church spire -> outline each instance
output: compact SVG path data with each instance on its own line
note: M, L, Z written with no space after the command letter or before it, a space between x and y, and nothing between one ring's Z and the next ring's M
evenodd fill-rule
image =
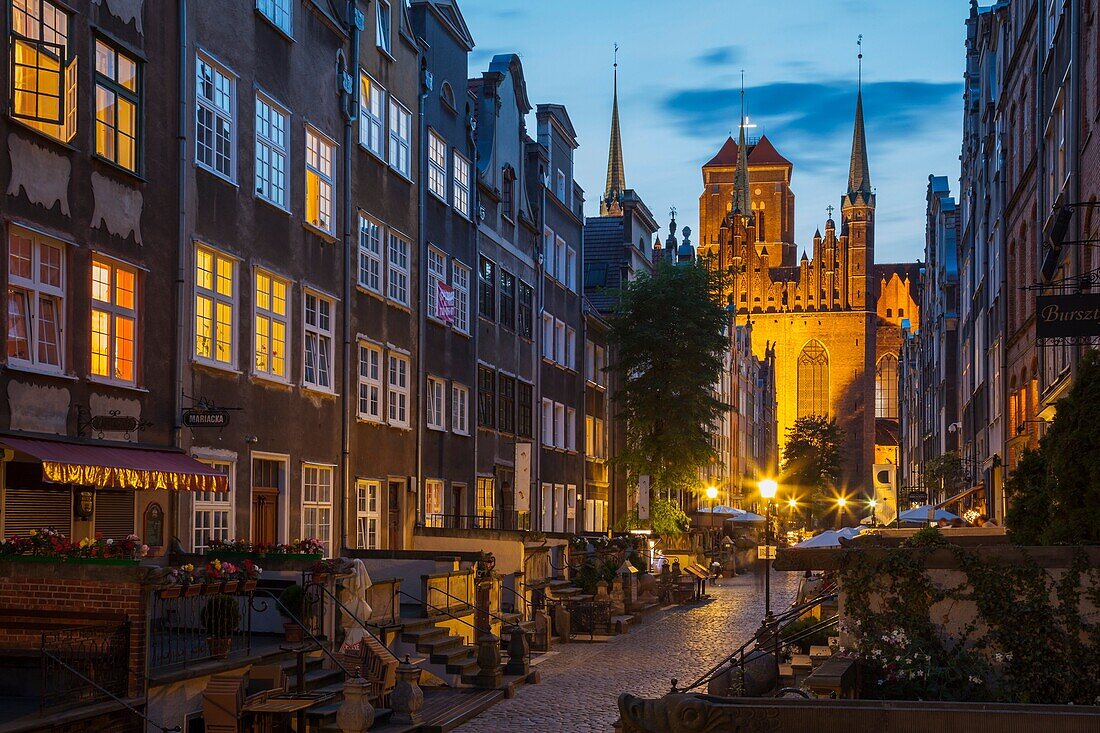
M855 194L864 194L866 198L872 191L870 180L861 94L862 50L862 34L857 42L858 48L857 96L852 149L849 175L848 192L849 199L854 199Z
M735 171L732 205L732 213L748 216L751 209L749 198L749 189L747 155L747 148L745 134L744 81L744 71L742 69L741 95L741 111L740 115L737 164Z
M613 105L606 184L605 192L601 200L600 210L601 216L618 216L622 214L621 199L626 186L620 131L617 95L617 59L618 43L614 47L615 54L613 68Z

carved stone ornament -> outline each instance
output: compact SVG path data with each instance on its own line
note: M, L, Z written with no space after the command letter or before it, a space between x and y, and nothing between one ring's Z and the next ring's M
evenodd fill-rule
M623 692L618 699L621 733L778 733L782 728L776 711L760 709L744 703L734 703L731 699L699 694L670 694L658 699L643 699Z

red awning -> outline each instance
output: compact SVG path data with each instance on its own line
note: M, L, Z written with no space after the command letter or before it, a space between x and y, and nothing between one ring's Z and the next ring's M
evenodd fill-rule
M169 490L225 492L229 490L227 476L181 452L166 450L94 445L58 441L0 436L0 444L42 462L44 477L50 482L108 488L124 488L138 490Z

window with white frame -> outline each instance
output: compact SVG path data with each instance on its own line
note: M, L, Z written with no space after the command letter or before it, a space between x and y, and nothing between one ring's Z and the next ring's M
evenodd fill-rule
M288 376L286 357L289 322L288 298L290 287L289 282L266 271L257 270L255 274L254 299L254 335L255 343L253 364L255 373L285 381Z
M390 230L388 234L389 247L388 270L388 297L400 305L408 305L409 255L410 245L407 240Z
M554 247L555 237L554 232L547 227L544 231L543 258L543 265L545 274L551 277L556 277L556 259Z
M566 415L566 433L565 440L562 447L565 447L569 452L576 452L576 410L573 408L567 408Z
M335 146L331 141L307 125L306 131L305 184L306 222L329 234L335 234L335 225L333 210L335 183L333 167L334 163Z
M388 355L387 383L388 413L388 423L397 427L408 427L409 423L408 414L409 389L408 385L409 365L408 357L392 353Z
M288 134L289 114L270 99L261 94L256 95L256 153L255 178L256 194L261 198L282 208L287 208L286 164L289 152L289 139Z
M63 370L64 349L62 338L64 333L65 267L65 253L61 244L12 226L9 231L8 276L8 318L7 357L9 364L19 364L56 372Z
M96 376L128 384L134 384L136 380L137 326L137 273L134 269L105 258L92 257L92 295L91 316L90 373Z
M463 435L469 435L469 430L468 414L469 406L469 388L463 385L452 383L451 394L451 427L453 432Z
M427 305L428 317L440 319L439 299L440 295L440 285L446 285L446 255L433 247L428 247L428 263L427 272L428 282L427 295L428 301Z
M97 38L95 42L96 64L96 120L95 129L96 153L126 169L134 172L138 171L138 135L140 119L139 63L129 55Z
M428 376L426 388L427 428L435 430L446 430L445 418L446 400L446 382L440 378Z
M304 295L304 358L303 379L304 385L331 392L333 383L332 364L334 323L333 322L333 300L314 292L306 291Z
M356 547L363 549L379 549L380 501L381 485L379 481L359 479L356 482L355 508L356 530Z
M566 202L566 174L561 170L557 168L556 173L555 193L561 202Z
M565 240L559 236L555 235L555 245L554 249L555 261L555 270L557 279L564 284L566 278L566 250L567 248Z
M428 527L442 527L444 518L444 481L436 479L426 479L424 483L424 524Z
M469 334L469 319L470 297L469 293L470 283L470 269L461 264L456 260L452 260L452 287L454 291L454 320L453 327L458 331L465 334Z
M237 81L233 75L210 59L200 54L196 58L196 162L200 166L232 181L235 176L234 149L235 86Z
M381 347L365 342L359 342L358 406L357 411L358 418L378 422L383 422L382 405L383 386L382 371L383 352Z
M553 445L557 448L566 448L566 443L565 433L566 431L566 409L564 404L554 402L554 436Z
M76 134L77 59L70 41L70 15L62 6L50 0L12 0L11 5L9 100L9 111L14 118L59 141L68 142Z
M595 344L591 341L585 340L585 379L590 382L595 382Z
M566 327L565 359L563 364L573 371L576 367L575 361L576 341L576 331L571 327Z
M567 247L566 254L566 268L564 281L570 291L576 292L577 288L577 262L576 251L571 247Z
M236 309L237 305L237 260L205 246L196 246L195 265L195 339L194 354L197 360L218 365L231 367L235 366L235 348L237 341Z
M478 517L477 526L491 528L495 502L495 479L490 477L478 477L476 484L475 509Z
M360 77L361 92L360 101L360 144L380 158L385 158L385 89L364 73Z
M359 219L359 253L358 284L362 287L378 294L382 294L382 278L383 256L382 248L383 228L381 224L360 214Z
M542 408L541 419L542 445L550 447L554 446L554 404L552 400L543 398L541 404Z
M411 113L391 96L389 107L389 141L388 164L407 178L411 178L410 160L411 138Z
M470 175L471 171L470 162L458 153L454 151L453 158L453 204L455 211L468 218L471 212L470 206L471 186Z
M555 320L554 343L554 360L560 365L564 366L566 363L565 351L566 353L566 327L563 321Z
M390 4L384 0L378 0L376 7L376 46L388 54L392 52L391 42L392 18Z
M542 323L543 357L552 361L554 358L554 338L555 320L551 314L544 312L542 316Z
M447 146L443 138L433 131L429 129L428 134L428 190L446 203L446 179L447 157Z
M594 349L594 365L595 369L594 376L594 382L600 386L606 386L607 375L605 371L606 367L605 352L604 346L596 345Z
M303 467L302 486L302 539L319 539L331 552L332 524L333 467L306 463Z
M232 504L233 464L225 461L204 460L198 459L228 478L230 492L215 492L209 491L195 492L193 499L192 524L192 552L202 553L215 541L229 539Z
M290 35L292 30L292 13L293 11L292 0L257 0L256 7L270 22L285 33Z

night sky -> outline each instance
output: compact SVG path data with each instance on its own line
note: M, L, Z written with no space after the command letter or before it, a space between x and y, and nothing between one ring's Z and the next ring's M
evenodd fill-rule
M745 72L747 115L756 128L746 134L766 132L778 150L794 163L796 242L803 250L846 188L856 89L856 36L864 34L863 92L872 182L877 192L876 261L883 262L923 258L925 196L928 174L946 175L956 195L961 141L966 0L925 0L915 3L896 0L773 0L769 3L714 0L672 2L653 0L560 0L556 1L458 0L477 45L470 59L470 76L480 75L495 53L519 53L532 102L565 104L579 137L576 177L586 193L586 214L596 215L605 180L611 104L613 43L619 43L619 96L627 185L639 193L665 229L670 205L678 207L680 226L697 227L702 164L715 154L731 130L736 138L741 70Z

